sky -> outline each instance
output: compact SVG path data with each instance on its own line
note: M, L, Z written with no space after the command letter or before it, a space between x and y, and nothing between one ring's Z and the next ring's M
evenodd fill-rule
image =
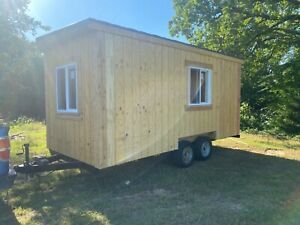
M172 0L31 0L28 11L29 15L40 21L45 25L51 26L51 31L59 29L71 24L87 18L93 18L126 27L172 39L187 42L182 36L181 38L171 37L168 28L168 23L174 14L173 5ZM37 36L39 36L49 32L39 31Z

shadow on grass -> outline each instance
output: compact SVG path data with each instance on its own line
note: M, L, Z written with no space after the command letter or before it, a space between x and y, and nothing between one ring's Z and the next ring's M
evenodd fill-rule
M14 212L13 214L13 209L11 207L7 202L2 199L0 199L0 210L1 208L0 216L0 224L18 225L20 224L16 218Z
M296 224L300 219L300 214L296 212L292 214L288 213L300 206L300 162L237 150L216 147L210 160L203 162L195 162L191 167L184 169L176 168L169 159L167 154L148 158L102 170L97 173L80 173L78 170L60 173L55 173L47 177L41 178L40 182L36 178L32 182L14 187L12 191L12 206L17 209L14 211L0 202L0 224L2 224L2 214L11 216L11 221L3 224L18 224L14 216L18 208L33 210L30 224L171 224L237 224ZM279 221L288 221L288 223L279 223Z

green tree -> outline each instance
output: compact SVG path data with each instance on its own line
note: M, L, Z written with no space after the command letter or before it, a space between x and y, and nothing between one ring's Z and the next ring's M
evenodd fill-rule
M283 114L282 120L280 120L284 123L279 124L280 128L289 134L300 134L300 97L299 95L297 96L293 96L292 99L291 103L287 106L286 114Z
M242 127L277 131L279 133L281 128L280 123L285 122L283 119L286 114L286 110L293 112L293 108L287 106L296 100L290 97L299 92L299 67L300 41L300 1L296 0L282 0L278 1L268 0L263 1L259 0L174 0L175 15L169 23L170 33L175 36L184 35L189 42L195 45L238 57L244 58L245 62L243 67L242 76L242 100L247 106L247 110L242 110L252 115L245 116L245 118L256 118L250 123L246 124L242 124ZM297 123L297 121L291 118L290 122ZM252 128L247 124L251 124Z
M1 0L0 3L0 113L7 117L14 117L22 115L37 117L42 117L44 112L43 85L43 77L41 56L34 44L28 38L30 35L35 37L37 29L48 29L39 22L27 14L29 0Z

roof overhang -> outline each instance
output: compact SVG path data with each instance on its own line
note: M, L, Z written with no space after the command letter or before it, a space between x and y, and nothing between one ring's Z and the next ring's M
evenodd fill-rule
M180 48L185 50L192 51L209 56L220 58L227 60L232 61L243 64L243 60L242 59L230 56L214 51L202 48L189 44L166 38L151 34L120 26L116 25L106 22L89 18L70 25L37 38L37 42L40 49L45 50L50 49L54 44L59 44L65 41L71 40L78 37L83 34L93 31L103 31L119 35L126 36L131 38L140 39L157 44L164 44L164 45L176 48Z

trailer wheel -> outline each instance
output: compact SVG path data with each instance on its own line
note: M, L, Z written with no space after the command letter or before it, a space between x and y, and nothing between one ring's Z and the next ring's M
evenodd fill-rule
M192 146L190 142L185 140L181 140L183 141L179 141L178 146L178 150L175 150L174 155L176 164L180 167L188 167L193 163L194 153Z
M196 139L192 145L193 147L194 152L194 156L196 160L206 160L211 156L212 148L212 144L210 139L205 137L200 137Z

